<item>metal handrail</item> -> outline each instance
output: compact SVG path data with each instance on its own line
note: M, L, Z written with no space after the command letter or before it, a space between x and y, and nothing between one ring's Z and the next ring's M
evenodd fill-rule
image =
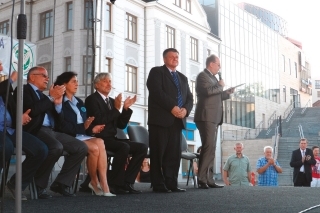
M274 111L274 112L270 117L268 120L268 127L266 128L269 128L272 124L273 122L276 118L276 111Z
M255 128L256 132L258 129L258 135L260 132L263 128L261 127L264 123L264 121L261 121ZM247 139L248 137L248 133L249 135L250 131L252 131L252 129L248 129L245 134L244 139ZM257 136L257 131L256 134Z
M276 126L275 129L275 136L274 140L275 138L274 145L273 158L276 160L278 156L278 150L277 150L279 139L279 126Z
M293 108L294 104L294 102L290 104L284 112L284 114L283 118L286 119L286 118Z
M305 114L304 113L306 110L308 106L311 101L311 100L310 98L304 107L301 112L301 114Z
M301 124L298 125L298 126L300 137L300 138L304 138L304 136L303 129Z

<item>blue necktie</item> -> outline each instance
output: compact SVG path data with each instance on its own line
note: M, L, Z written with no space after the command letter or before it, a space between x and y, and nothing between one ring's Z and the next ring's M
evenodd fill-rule
M179 83L176 72L171 72L174 82L178 90L178 107L180 107L180 109L183 105L182 95L181 92Z

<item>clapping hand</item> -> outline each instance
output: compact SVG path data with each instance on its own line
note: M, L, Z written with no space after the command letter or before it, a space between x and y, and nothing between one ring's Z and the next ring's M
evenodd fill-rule
M132 105L136 102L136 95L133 96L135 97L130 98L130 96L126 98L126 100L124 102L123 108L126 110Z
M97 133L99 133L104 129L105 125L96 125L92 130L92 132L96 134Z
M85 129L87 129L93 121L95 118L96 117L88 117L86 121L85 120L84 125Z
M122 97L122 93L121 93L119 94L117 95L119 96L116 96L114 104L114 107L118 110L120 110L121 106Z

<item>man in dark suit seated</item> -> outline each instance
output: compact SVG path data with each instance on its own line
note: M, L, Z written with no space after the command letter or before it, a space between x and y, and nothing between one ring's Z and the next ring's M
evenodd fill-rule
M85 101L85 105L87 110L87 115L95 118L90 126L87 130L88 135L90 133L92 128L96 125L104 124L105 128L99 133L94 135L96 137L102 138L104 141L106 149L116 153L112 162L112 170L107 172L108 180L111 193L116 194L120 194L129 192L136 194L141 193L141 191L134 189L134 185L135 179L140 169L140 167L146 155L148 147L144 144L126 140L121 140L116 138L117 128L124 129L127 125L133 112L129 107L136 102L136 95L132 98L128 97L124 102L122 111L120 112L122 98L122 94L120 94L114 99L109 96L112 87L111 76L109 73L99 73L94 80L94 84L96 92L87 97ZM128 154L131 154L132 158L130 159L129 164L125 171L125 165L127 161Z
M307 139L303 138L301 139L300 140L300 145L299 143L300 148L292 152L292 158L291 156L290 166L294 168L293 174L293 178L294 186L297 187L302 186L306 187L310 187L310 186L312 179L312 173L311 166L316 164L316 161L314 157L313 152L311 149L307 148L308 143Z
M13 98L12 94L13 90L11 85L9 85L9 91L8 96L7 109L5 110L6 97L8 85L14 82L17 78L18 72L13 72L10 78L0 83L0 173L3 165L3 159L2 154L3 144L5 145L5 162L9 161L16 145L16 133L15 129L16 115L16 104ZM47 146L41 141L37 138L30 134L26 132L22 132L22 150L26 153L26 157L22 164L22 191L29 185L38 169L47 156L48 152ZM15 199L15 173L7 183L7 188ZM22 116L22 124L24 125L28 124L32 120L27 113L31 113L29 108ZM26 196L22 194L21 200L27 200ZM5 127L5 120L4 116L6 113L6 130L4 133ZM3 138L5 141L3 143Z
M87 154L88 149L85 143L69 135L55 131L54 126L54 120L59 118L59 113L61 113L62 103L62 99L65 88L64 86L51 86L49 90L49 96L43 94L43 91L46 90L49 79L47 70L43 67L34 67L29 70L27 77L27 83L23 89L23 110L31 109L29 115L32 119L28 124L24 126L24 130L34 135L43 141L48 147L49 151L48 156L38 170L35 176L35 181L37 188L39 197L48 198L52 196L46 193L46 188L48 184L48 179L55 164L62 154L64 150L69 154L65 159L64 163L60 171L55 180L50 187L50 190L63 195L64 196L76 196L68 192L67 188L71 186L83 160Z

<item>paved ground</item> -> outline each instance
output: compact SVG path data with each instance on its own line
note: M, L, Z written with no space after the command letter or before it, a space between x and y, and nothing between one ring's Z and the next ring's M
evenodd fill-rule
M49 191L55 198L48 200L30 200L22 202L22 212L39 212L37 213L64 212L133 212L192 212L247 213L264 213L268 212L291 213L297 213L316 205L320 204L319 188L305 188L283 187L274 188L260 187L225 187L221 189L196 189L191 186L186 187L184 183L179 184L181 188L186 188L188 192L182 193L171 193L165 194L152 192L150 188L150 184L136 183L135 187L143 191L143 194L137 195L120 195L116 197L100 197L94 196L89 193L78 192L77 197L71 198L66 198ZM3 212L15 212L15 202L7 191L4 201L5 207ZM313 213L320 212L320 207L307 211ZM23 192L29 197L28 191Z

